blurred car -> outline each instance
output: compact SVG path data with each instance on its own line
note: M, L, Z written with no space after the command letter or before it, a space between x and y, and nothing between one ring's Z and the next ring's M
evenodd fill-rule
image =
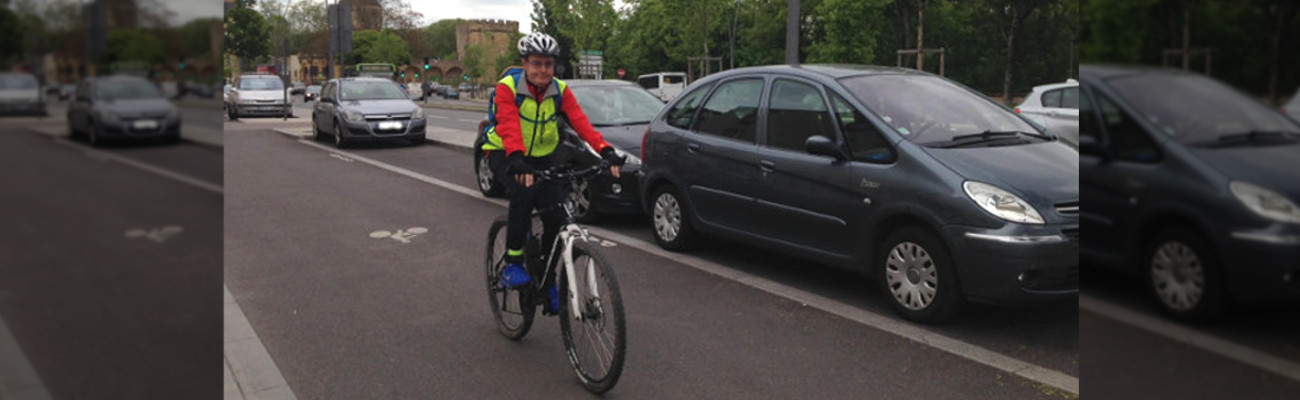
M304 93L306 86L303 82L298 82L296 81L291 83L290 88L290 95L301 95Z
M1088 238L1082 242L1081 257L1092 264L1138 275L1163 311L1176 319L1196 321L1215 319L1233 303L1295 304L1300 297L1300 187L1295 166L1300 157L1300 125L1245 94L1202 75L1172 69L1083 65L1080 69L1082 88L1080 103L1080 181L1084 195L1082 221Z
M420 85L416 84L408 84L406 88L406 92L409 98L416 100L424 100L423 90L422 92Z
M282 80L275 74L241 74L234 83L227 100L227 113L230 119L236 119L246 116L279 116L286 115L292 117L292 108L286 98L287 92Z
M332 136L337 147L344 147L351 142L361 140L406 139L414 145L422 144L425 140L426 120L423 109L410 100L396 83L388 79L364 77L353 77L331 80L326 83L321 92L321 99L313 105L312 126L315 138L319 141Z
M1283 106L1283 112L1294 120L1300 123L1300 90L1297 90L1296 94L1292 96L1287 104Z
M700 234L709 234L876 276L892 307L908 320L931 323L953 317L968 300L1030 304L1078 298L1078 152L985 96L946 78L915 70L888 67L803 65L738 68L703 77L674 99L652 120L644 139L641 190L644 207L652 217L654 239L662 248L678 251L692 247Z
M198 83L191 80L187 80L182 83L184 86L186 93L199 98L213 98L214 94L211 87L207 85Z
M69 83L62 85L58 94L59 101L65 101L71 98L75 92L76 88L76 84Z
M458 90L450 87L445 90L445 95L443 96L447 99L459 99L460 95Z
M315 101L319 99L320 92L323 86L319 85L309 85L304 90L304 101Z
M113 75L85 80L78 84L73 101L68 107L67 118L69 133L73 138L84 138L91 144L97 146L109 141L122 140L163 139L174 143L181 138L181 115L177 109L151 81L137 76Z
M36 115L43 116L48 115L46 108L44 95L35 76L29 73L13 72L0 73L0 115Z
M615 80L575 80L565 81L593 126L618 153L624 156L626 162L620 171L620 179L605 174L599 175L592 181L578 181L571 192L574 208L574 218L581 222L588 223L597 220L600 214L627 213L642 213L638 191L641 163L639 156L641 139L650 120L664 106L660 100L633 83ZM495 178L482 147L487 136L483 135L489 122L485 116L478 125L479 134L473 147L475 172L481 193L489 197L500 197L505 189ZM600 155L582 140L568 124L567 119L561 118L561 131L570 154L560 155L581 167L592 166L600 161Z
M1078 119L1078 81L1069 78L1066 82L1053 84L1035 86L1029 95L1014 110L1055 134L1072 143L1077 143L1079 134Z

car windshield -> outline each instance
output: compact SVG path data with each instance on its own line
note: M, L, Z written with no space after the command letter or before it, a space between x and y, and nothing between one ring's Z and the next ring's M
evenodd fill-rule
M100 82L96 87L95 97L101 99L138 99L163 98L162 94L154 84L144 79L109 79Z
M371 100L394 99L408 99L407 95L394 83L389 81L344 81L341 87L342 93L341 99L346 101L351 100Z
M1183 144L1193 144L1217 141L1224 137L1253 132L1300 132L1300 128L1273 109L1221 83L1199 75L1189 74L1137 74L1108 79L1105 83L1138 113L1135 117L1143 119L1156 127L1157 131Z
M284 87L283 82L277 78L245 78L240 80L239 86L239 90L251 90L255 91L260 90L282 90Z
M986 132L1025 132L1035 134L1039 133L1033 126L1017 117L1010 111L941 77L924 75L871 75L845 78L840 81L852 94L895 131L909 141L926 144L952 141L955 137Z
M317 93L321 90L321 86L317 85L313 85L306 88L306 91L312 93Z
M638 86L621 86L570 86L579 104L593 126L606 126L647 124L658 112L665 105L661 100Z
M17 74L4 74L0 76L0 90L15 89L38 89L38 83L34 76Z

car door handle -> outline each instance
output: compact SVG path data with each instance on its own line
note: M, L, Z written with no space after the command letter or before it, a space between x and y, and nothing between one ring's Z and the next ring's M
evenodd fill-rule
M687 148L688 152L693 153L697 153L700 151L701 147L699 144L695 143L689 143L691 144L687 144Z
M761 171L766 172L773 172L775 169L775 164L770 161L763 160L759 162L759 166Z

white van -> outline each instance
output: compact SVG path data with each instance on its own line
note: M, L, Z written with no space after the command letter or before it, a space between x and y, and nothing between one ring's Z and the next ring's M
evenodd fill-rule
M672 99L684 90L686 86L686 74L681 72L661 72L649 74L639 76L637 81L640 86L661 99L666 102Z

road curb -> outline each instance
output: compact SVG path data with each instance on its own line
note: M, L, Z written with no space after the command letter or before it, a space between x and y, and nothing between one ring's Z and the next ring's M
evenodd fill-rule
M445 109L463 111L472 111L487 112L488 108L486 104L480 105L447 104L433 103L426 103L416 102L416 104L423 108L428 108Z

